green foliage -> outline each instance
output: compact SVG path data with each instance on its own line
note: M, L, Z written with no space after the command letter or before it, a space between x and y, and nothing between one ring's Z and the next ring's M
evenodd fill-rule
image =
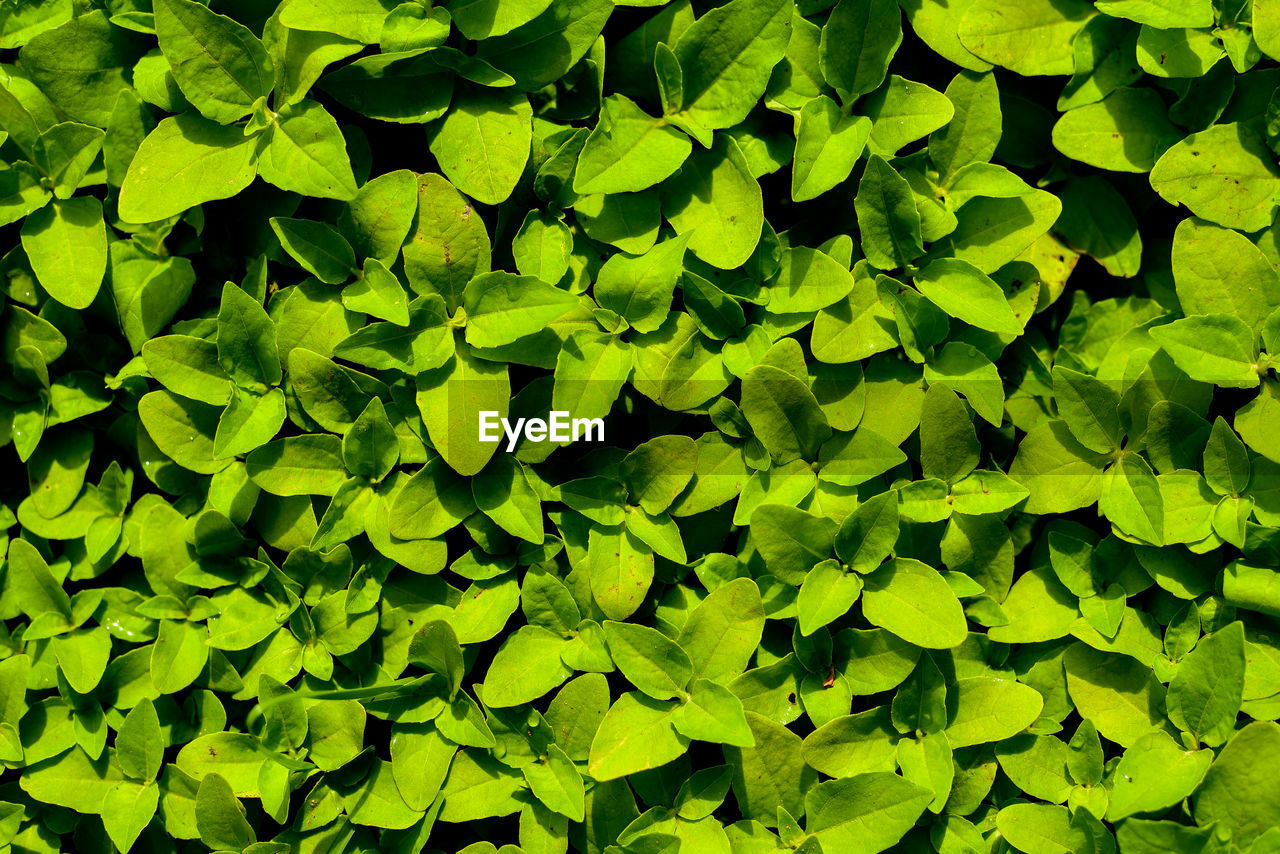
M283 0L2 0L0 11L0 765L0 851L466 854L1003 854L1272 854L1280 850L1280 257L1280 0ZM552 410L604 423L604 435L563 440L534 432ZM494 441L481 435L481 418L517 426Z

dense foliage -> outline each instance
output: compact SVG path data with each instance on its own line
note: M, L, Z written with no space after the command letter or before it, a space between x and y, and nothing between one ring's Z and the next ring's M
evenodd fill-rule
M872 854L879 852L1082 854L1280 852L1280 229L1272 224L1280 186L1280 0L624 0L284 0L3 0L0 4L0 327L0 554L0 851L554 854ZM480 413L530 419L556 410L605 421L605 442L479 441Z

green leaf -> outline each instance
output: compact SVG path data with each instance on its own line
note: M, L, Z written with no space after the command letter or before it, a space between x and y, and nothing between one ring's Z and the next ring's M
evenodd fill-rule
M531 625L522 627L508 637L496 654L485 677L483 694L486 705L501 708L533 702L556 688L572 674L572 670L563 664L560 657L567 644L566 640L545 628Z
M948 692L946 736L953 748L1009 739L1030 726L1039 718L1045 701L1034 688L1012 680L989 677L960 678Z
M531 108L523 93L500 90L471 90L457 95L449 111L432 132L429 147L447 178L463 193L485 204L499 204L510 196L529 158L531 138Z
M242 387L255 388L278 385L283 377L277 346L275 325L259 302L235 285L228 283L224 285L218 317L218 362L229 378Z
M161 49L168 62L176 83L188 100L207 118L222 124L233 122L249 114L257 100L270 92L274 82L274 67L266 49L250 30L232 19L215 13L194 0L160 0L155 5L155 26Z
M1098 505L1100 512L1121 531L1145 542L1160 545L1163 541L1163 498L1154 474L1145 459L1136 453L1123 453L1116 464L1103 475Z
M124 772L130 777L144 781L152 781L158 776L162 762L165 744L153 703L148 699L144 699L126 715L117 735L116 742L117 757Z
M1002 289L976 266L958 259L936 259L913 277L916 285L924 296L948 314L978 328L1002 335L1020 335L1025 322L1016 315Z
M334 229L325 223L310 220L284 217L272 217L269 224L284 249L299 265L326 284L342 284L357 271L355 255L347 241Z
M837 93L843 103L850 103L858 97L878 88L885 78L890 61L902 42L901 14L894 4L885 0L839 0L823 27L819 55L820 68L824 79Z
M1116 782L1106 814L1108 821L1118 821L1138 813L1157 812L1175 805L1192 794L1204 778L1214 758L1213 751L1208 749L1189 751L1164 732L1154 732L1141 738L1125 751L1116 769Z
M550 5L550 0L519 0L513 3L496 0L450 0L445 6L452 20L466 38L477 41L505 34L534 19Z
M1238 621L1204 638L1182 660L1174 677L1169 684L1166 700L1170 721L1199 742L1214 746L1225 743L1234 731L1241 701L1245 667L1244 626Z
M304 99L282 112L276 124L269 130L270 138L258 161L258 172L264 180L282 189L308 196L346 200L353 200L357 194L357 187L348 156L346 144L338 125L331 115L317 102Z
M154 783L143 785L129 781L120 781L104 797L102 808L103 822L108 835L119 851L129 851L156 814L160 797L160 788Z
M920 460L923 472L928 477L937 477L954 484L970 473L978 465L981 449L967 410L956 393L942 386L931 386L925 394L920 427Z
M444 458L436 456L406 481L396 494L390 508L389 529L393 536L406 540L428 539L440 536L460 523L476 509L468 483L451 471Z
M1029 2L1015 2L1011 0L977 0L967 5L958 26L959 39L963 46L981 59L1023 75L1045 75L1068 74L1073 70L1072 40L1095 13L1093 5L1075 0L1033 0Z
M918 561L905 558L895 558L865 577L865 584L862 594L863 612L869 622L887 630L909 642L929 649L949 649L963 643L968 632L964 614L954 593L937 571Z
M742 410L754 433L776 461L781 464L798 459L814 459L820 445L830 437L831 431L825 416L807 384L781 369L768 365L759 365L749 370L742 384Z
M530 543L541 544L545 539L541 503L523 466L508 456L497 456L472 481L472 490L476 506L506 532Z
M686 234L659 243L639 257L630 257L623 253L614 254L601 268L596 279L594 294L599 305L615 312L626 320L639 332L651 332L657 330L667 318L676 284L682 272L684 255L692 234Z
M603 614L610 619L623 620L635 613L649 589L654 577L654 561L652 551L634 535L621 529L611 530L594 528L590 530L587 553L587 568L593 599Z
M860 577L845 570L837 561L829 560L818 564L808 572L797 596L798 624L802 635L809 635L847 613L857 599L862 589L863 583Z
M1265 771L1280 752L1280 725L1268 721L1250 723L1235 734L1217 756L1194 797L1194 813L1198 824L1207 825L1216 821L1244 845L1249 843L1275 825L1280 815L1275 797L1278 788L1274 776Z
M863 116L856 117L844 115L834 101L824 96L818 96L807 102L801 110L796 133L796 150L793 158L791 192L793 202L807 201L818 197L832 189L848 178L865 148L872 126L870 120Z
M574 191L580 194L637 192L660 183L678 170L693 149L687 136L661 119L651 117L625 95L612 95L602 103L599 121L582 147L573 181Z
M1213 6L1204 0L1195 0L1175 3L1168 0L1099 0L1096 7L1105 14L1124 18L1161 29L1212 27L1214 21Z
M818 839L826 849L867 851L871 854L891 848L906 834L933 798L933 792L892 773L873 772L820 783L805 795L806 829Z
M759 587L749 578L736 579L718 587L692 610L677 639L679 646L686 651L693 665L693 678L725 683L744 672L760 641L765 624L765 614Z
M1100 454L1107 454L1120 449L1123 437L1119 417L1119 397L1115 390L1096 378L1061 366L1055 366L1053 373L1053 389L1060 416L1077 441L1085 447Z
M712 147L711 131L734 126L743 120L765 91L771 70L783 57L790 34L791 5L779 0L733 0L723 6L711 9L685 30L673 46L674 58L682 72L682 97L667 118L693 135L706 147Z
M85 309L93 302L101 286L107 263L107 241L101 203L93 197L78 197L64 200L58 199L25 219L21 233L22 246L41 285L55 300L72 309Z
M952 80L945 92L946 97L954 106L955 114L952 121L929 136L928 153L942 177L954 176L960 169L975 163L986 163L993 156L1002 136L1002 116L995 74L961 71Z
M64 807L85 814L101 814L106 796L124 780L118 768L110 761L110 754L105 752L97 759L91 759L78 745L54 757L40 761L26 770L19 783L23 791L37 801Z
M874 122L869 141L869 150L883 156L895 155L907 145L947 125L954 116L954 108L946 96L928 86L891 74L888 81L866 99L865 109Z
M304 495L333 495L347 477L342 455L342 442L338 437L326 434L304 434L277 440L252 451L246 458L246 466L249 477L258 486L270 494L283 496Z
M685 163L678 175L663 184L663 213L678 235L689 235L688 249L704 262L720 269L732 269L745 263L759 244L764 219L762 193L738 144L727 134L717 134L707 150L694 153ZM732 0L736 2L756 2L756 0Z
M1260 250L1237 232L1194 219L1187 219L1180 224L1175 234L1173 257L1174 282L1179 302L1185 315L1231 315L1250 329L1257 330L1280 304L1280 278ZM1225 282L1239 279L1240 287L1228 287ZM1252 349L1252 336L1248 336L1248 349Z
M1132 746L1142 737L1163 727L1165 689L1146 666L1126 656L1101 652L1077 642L1067 652L1064 660L1069 696L1082 716L1093 722L1101 736L1126 747Z
M859 504L855 511L845 518L835 539L834 545L836 553L844 563L856 571L865 574L876 568L884 559L890 555L899 536L898 498L891 492L885 492Z
M672 714L678 706L649 698L637 692L628 692L619 697L608 710L598 728L591 745L588 773L598 782L616 779L666 764L684 753L689 743L688 739L677 732L672 724Z
M890 270L906 266L923 254L920 218L909 183L886 161L878 155L871 155L858 188L855 203L863 251L871 264L883 270Z
M1115 90L1101 101L1067 111L1053 128L1053 145L1069 158L1104 169L1125 172L1148 172L1168 149L1179 141L1180 132L1166 117L1166 108L1163 101L1153 90L1123 87Z
M232 197L248 187L255 177L259 140L243 135L238 128L224 127L191 113L164 118L145 138L131 162L120 191L119 216L127 222L142 223L164 220L206 202Z
M342 455L346 470L355 475L379 482L390 473L399 458L399 446L393 427L388 419L385 407L379 399L373 398L342 439Z
M492 272L476 276L467 286L463 297L467 312L466 341L474 347L495 347L508 344L540 330L579 303L573 294L531 276L517 276L503 272Z
M450 313L462 304L463 291L472 277L489 271L491 247L488 231L471 203L440 175L427 174L418 177L417 217L403 250L405 270L409 284L417 293L437 294L443 298Z
M214 407L174 395L166 390L147 393L138 403L138 413L143 426L158 449L180 466L200 474L212 474L226 467L230 461L217 459L214 450L214 437L220 412Z
M474 355L469 347L458 346L452 358L443 366L419 375L416 399L419 411L433 445L449 466L462 475L469 476L479 472L498 449L497 443L480 442L478 429L481 412L496 412L501 419L507 417L511 400L510 383L506 364L483 361Z
M1246 126L1233 123L1214 126L1204 131L1190 135L1164 153L1151 171L1151 187L1170 204L1185 205L1195 215L1224 227L1253 231L1266 227L1270 221L1272 197L1280 186L1280 171L1274 164L1263 141Z
M246 819L244 809L236 798L229 783L218 773L210 773L201 780L196 796L195 817L201 841L212 849L240 850L257 840L252 828Z
M676 644L655 630L642 626L605 620L603 626L613 660L622 674L639 690L657 700L670 700L680 696L692 678L693 667L688 655Z
M846 267L821 251L805 247L794 247L785 250L778 279L769 291L769 310L776 313L816 311L827 307L847 296L855 288L856 280ZM687 302L689 288L685 288Z

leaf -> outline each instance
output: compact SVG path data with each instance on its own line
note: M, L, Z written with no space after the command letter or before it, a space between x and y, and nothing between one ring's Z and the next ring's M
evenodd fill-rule
M490 37L503 35L535 18L550 5L549 0L521 0L515 3L502 3L495 0L451 0L446 7L453 21L468 39L479 41Z
M212 773L202 779L196 796L195 815L201 841L212 849L243 849L256 840L252 829L245 817L243 808L239 803L227 781L220 774Z
M1078 642L1069 649L1064 659L1069 695L1082 715L1094 723L1100 735L1125 747L1131 746L1143 736L1162 727L1165 689L1155 678L1149 669L1132 658L1096 651Z
M926 476L939 477L951 484L967 476L979 462L980 446L966 409L956 394L942 386L931 386L925 395L920 425L921 459L922 469Z
M1233 123L1214 126L1208 130L1190 135L1164 153L1151 171L1151 187L1170 204L1184 204L1197 216L1222 226L1250 231L1266 227L1270 220L1271 198L1280 186L1280 171L1274 166L1261 139L1245 126Z
M955 595L937 571L918 561L905 558L895 558L865 577L862 596L864 616L873 624L885 629L911 643L930 649L946 649L963 643L968 631L963 612Z
M542 329L578 303L574 295L532 276L517 276L503 272L493 272L475 276L467 286L463 298L467 311L466 341L474 347L495 347L508 344Z
M760 365L749 370L742 383L742 410L753 431L773 457L780 464L803 458L812 459L820 446L831 434L826 418L806 384L781 369L767 365Z
M464 289L472 277L490 270L490 239L484 223L469 202L441 175L427 174L418 177L416 220L403 249L406 276L411 287L418 293L433 293L442 296L450 313L461 305Z
M885 492L861 503L855 511L847 516L841 525L834 543L836 553L842 561L856 571L865 574L876 568L885 558L891 554L900 532L897 497L891 492Z
M687 234L659 243L640 256L630 257L622 253L613 255L599 270L594 288L594 295L600 306L615 312L626 320L639 332L651 332L657 330L667 318L676 284L680 277L686 248L692 235Z
M734 767L733 790L744 814L771 822L781 810L800 812L804 804L804 793L813 787L817 774L803 762L801 740L783 725L751 712L746 719L753 738L753 746L727 749L726 756Z
M1115 90L1104 99L1066 112L1053 128L1053 142L1056 148L1068 157L1100 168L1126 172L1149 172L1163 154L1179 140L1179 131L1167 120L1164 102L1151 90L1122 87Z
M23 226L21 236L22 246L41 285L57 301L72 309L87 309L98 294L107 265L107 240L100 201L89 196L63 200L57 198L47 206L28 217Z
M806 576L797 598L798 624L802 635L809 635L847 613L861 592L863 582L858 575L848 573L835 561L823 561L810 570Z
M808 817L807 828L825 847L871 852L884 851L894 845L905 835L933 798L931 791L890 773L874 772L824 782L813 788L805 797L805 811Z
M1194 813L1198 823L1205 824L1216 821L1244 843L1248 843L1275 825L1277 818L1275 779L1263 772L1280 750L1280 726L1272 722L1251 722L1237 733L1218 754L1194 797Z
M948 692L948 718L946 728L947 739L953 748L1009 739L1033 724L1039 718L1045 702L1034 688L1011 680L988 677L960 678Z
M1009 0L979 0L967 6L959 23L958 36L963 46L982 59L1023 75L1070 74L1073 67L1072 40L1095 13L1092 5L1074 0L1059 2L1052 0L1037 0L1027 3L1016 3Z
M238 128L224 127L195 115L184 114L164 119L146 136L130 164L120 191L119 216L127 222L142 223L165 220L203 203L232 197L249 186L256 174L257 139L244 136Z
M1215 756L1210 749L1187 751L1164 732L1153 732L1139 740L1125 751L1117 767L1116 783L1106 815L1108 821L1117 821L1139 813L1156 812L1174 805L1190 795L1200 784Z
M738 144L728 134L719 134L707 150L694 153L685 163L677 177L663 186L663 213L679 236L689 234L688 249L701 260L720 269L731 269L742 265L751 256L759 242L764 219L762 193ZM756 0L734 0L734 2L756 2Z
M500 708L514 706L533 701L555 689L571 675L573 671L561 663L560 657L567 644L564 639L542 627L530 625L517 630L501 645L484 679L484 698L487 705Z
M791 192L793 201L807 201L818 197L837 186L849 177L864 149L871 130L871 122L865 117L845 116L830 98L819 96L805 103L800 114L796 137L796 152L793 159Z
M498 204L509 197L529 157L531 138L531 110L525 95L497 90L473 90L456 96L451 108L431 134L429 146L446 177L465 194L485 204Z
M901 18L899 10L886 0L839 0L823 27L819 55L820 66L824 80L834 88L843 103L850 103L859 96L875 90L884 79L891 59L902 42Z
M660 183L678 170L692 150L692 144L682 132L666 123L664 119L651 117L625 95L612 95L602 105L598 123L586 140L579 155L573 182L573 190L580 194L637 192Z
M1280 279L1257 247L1234 231L1194 219L1188 219L1180 223L1175 235L1173 254L1174 284L1183 313L1188 316L1230 314L1255 331L1280 304ZM1224 281L1239 280L1241 287L1226 287Z
M693 666L684 650L655 630L646 627L605 620L603 626L613 660L623 675L638 689L657 700L669 700L679 697L692 677Z
M357 271L355 255L349 244L331 227L325 223L309 220L284 217L273 217L270 221L271 227L286 252L306 270L326 284L341 284Z
M883 270L891 270L905 266L923 254L919 213L915 206L909 183L903 178L880 156L872 154L860 182L855 202L863 250L871 264Z
M158 776L162 762L165 744L153 703L148 699L144 699L126 715L117 735L116 744L117 756L123 771L131 777L145 781L152 781Z
M121 781L104 796L102 807L103 822L108 835L119 850L126 851L130 849L155 816L159 804L160 790L154 783L142 785L129 781Z
M1085 447L1100 454L1106 454L1120 449L1122 437L1119 415L1119 397L1115 390L1092 376L1058 366L1053 369L1053 387L1060 415L1073 436Z
M734 0L723 6L710 10L684 31L673 45L674 58L682 72L682 96L676 109L667 115L670 120L693 135L706 147L712 148L711 131L732 126L743 120L765 91L771 70L782 58L788 42L791 6L778 0Z
M348 156L346 144L336 121L319 103L304 99L285 111L270 131L270 138L258 161L258 171L264 180L282 189L308 196L346 200L355 199L357 187Z
M725 683L741 674L746 668L759 643L765 624L765 613L758 586L749 579L736 579L717 588L693 609L680 632L677 642L688 654L693 666L693 680L704 679L718 683Z
M785 250L779 277L769 292L769 309L777 313L814 311L828 307L848 295L856 285L855 279L844 266L823 252L805 247L796 247ZM686 302L689 288L685 288Z
M592 742L587 772L598 782L616 779L665 764L684 753L690 741L675 731L670 719L676 706L652 699L636 692L628 692L619 697L604 716Z
M932 262L914 277L915 283L925 297L950 315L978 328L1004 335L1020 335L1024 324L1014 313L1001 287L971 264L959 259L939 259Z
M478 427L481 412L496 412L501 419L509 415L510 385L506 364L481 361L469 348L458 346L451 360L442 366L419 376L416 401L432 443L450 467L460 474L468 476L480 471L497 450L497 443L480 443Z
M224 125L248 115L256 101L270 92L274 82L274 67L266 49L250 30L232 19L215 13L194 0L160 0L155 5L155 27L161 50L169 64L175 81L188 100L207 118Z
M1234 731L1242 694L1245 665L1243 623L1235 622L1202 639L1193 650L1183 657L1175 677L1171 680L1166 698L1169 719L1184 732L1201 742L1214 746L1225 743Z

